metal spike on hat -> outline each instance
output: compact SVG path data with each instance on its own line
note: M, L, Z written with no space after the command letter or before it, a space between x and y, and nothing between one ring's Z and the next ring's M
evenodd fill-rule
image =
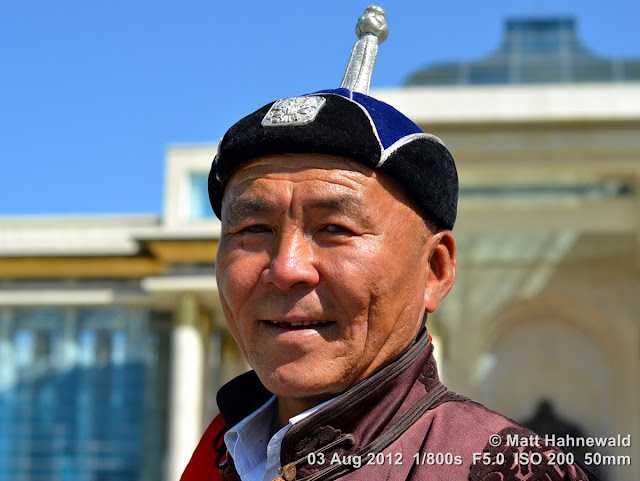
M389 32L384 9L379 6L373 5L366 8L364 14L359 17L356 27L356 34L360 39L354 45L346 71L340 87L349 89L353 92L359 92L368 96L372 72L376 61L379 44L385 41Z

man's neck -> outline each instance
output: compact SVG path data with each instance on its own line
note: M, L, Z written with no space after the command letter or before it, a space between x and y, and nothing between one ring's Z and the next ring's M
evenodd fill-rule
M285 398L279 395L277 399L278 407L278 414L281 428L285 426L289 423L290 419L323 403L333 398L334 396L327 395L325 396L320 396L309 398Z

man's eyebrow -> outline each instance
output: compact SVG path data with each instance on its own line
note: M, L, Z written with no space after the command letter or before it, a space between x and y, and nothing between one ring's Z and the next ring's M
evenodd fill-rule
M230 206L226 217L226 221L228 225L232 226L242 222L246 218L267 213L276 209L275 205L268 201L261 199L240 198L233 201ZM305 205L305 209L318 209L345 212L356 210L364 207L363 201L355 197L347 196L338 196L334 197L314 199L310 201Z
M228 224L233 225L240 222L244 219L251 216L266 213L274 208L273 204L262 199L255 199L241 198L233 201L229 209L226 219Z
M341 211L346 211L361 208L365 205L362 200L356 197L348 196L338 196L336 197L318 199L314 199L307 204L308 207L314 209L325 209Z

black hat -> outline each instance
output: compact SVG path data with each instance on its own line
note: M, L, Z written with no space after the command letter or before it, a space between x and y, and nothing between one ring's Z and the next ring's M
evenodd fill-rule
M221 141L209 175L209 197L215 214L220 218L222 198L226 182L235 170L252 160L269 155L305 153L327 154L347 157L383 172L393 178L422 209L421 215L426 215L440 227L452 229L456 219L458 192L458 178L454 160L442 141L433 135L424 132L413 122L393 107L370 96L348 88L339 88L297 97L284 98L268 104L243 118L228 130ZM365 32L354 48L354 53L361 42L371 44L373 35ZM350 73L347 69L343 87Z

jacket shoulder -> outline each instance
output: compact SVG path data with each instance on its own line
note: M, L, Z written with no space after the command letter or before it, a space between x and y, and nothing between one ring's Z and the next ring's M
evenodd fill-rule
M443 426L435 420L433 428L446 428L446 442L452 451L462 453L462 458L468 460L468 481L484 481L496 479L510 480L533 479L588 481L597 481L596 477L590 472L581 468L573 456L546 442L546 438L535 433L512 420L473 401L465 401L445 403L439 406L436 418L440 417Z

